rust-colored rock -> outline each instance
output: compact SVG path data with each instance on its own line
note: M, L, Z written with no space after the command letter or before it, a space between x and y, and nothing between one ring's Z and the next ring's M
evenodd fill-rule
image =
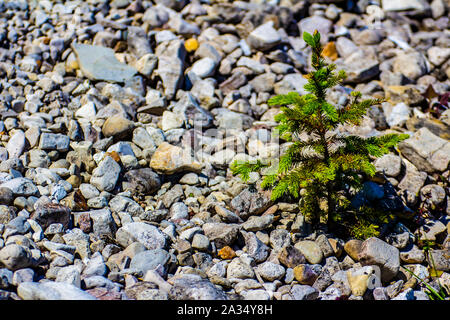
M334 61L338 59L338 55L336 47L334 42L328 42L330 43L326 44L323 50L323 55L329 58Z
M237 256L236 255L235 251L230 247L228 246L226 246L224 247L218 251L218 256L223 259L226 260L232 259Z

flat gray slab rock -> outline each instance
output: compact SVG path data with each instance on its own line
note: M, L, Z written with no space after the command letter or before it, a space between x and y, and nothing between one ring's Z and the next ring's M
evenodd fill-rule
M87 293L73 285L68 283L48 281L43 283L29 282L24 282L20 284L17 290L18 295L24 300L97 300L95 297Z
M78 59L79 65L81 70L86 77L92 80L101 80L113 82L124 82L132 78L137 72L135 68L122 63L117 60L112 49L104 47L84 44L76 44L71 45Z

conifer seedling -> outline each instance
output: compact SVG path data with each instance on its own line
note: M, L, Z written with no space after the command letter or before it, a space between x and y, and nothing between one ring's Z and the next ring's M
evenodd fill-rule
M277 128L280 138L286 141L290 144L280 158L267 161L234 162L230 168L233 174L239 174L244 181L248 181L250 172L261 172L265 176L260 187L272 190L271 199L276 200L285 196L300 198L300 212L313 221L341 222L342 218L341 212L350 204L350 190L361 190L364 177L373 176L376 172L375 166L371 163L371 158L377 158L387 153L402 140L409 137L404 134L387 134L382 136L365 138L361 136L338 134L337 129L339 125L359 125L369 108L382 102L380 99L361 100L361 92L352 91L350 100L346 105L337 107L326 100L327 90L341 83L346 77L345 71L336 72L336 65L327 63L322 54L323 48L320 43L320 33L316 31L312 35L305 31L303 39L312 50L312 70L306 77L308 81L304 88L308 94L302 95L296 92L274 96L267 102L271 106L278 106L282 109L275 119L279 124ZM361 227L371 230L373 226L361 221ZM299 139L302 133L307 133L308 139Z

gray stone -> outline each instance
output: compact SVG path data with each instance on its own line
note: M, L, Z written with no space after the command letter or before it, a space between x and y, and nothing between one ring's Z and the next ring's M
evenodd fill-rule
M226 276L226 271L228 264L229 263L225 261L221 261L219 262L214 264L208 269L206 273L207 273L208 277L222 277L222 278Z
M410 138L399 143L399 148L403 156L404 156L415 165L419 169L431 173L437 171L441 172L446 170L450 161L450 143L447 141L435 135L426 128L421 128Z
M120 195L116 196L110 200L109 205L112 211L115 212L125 212L129 214L134 217L135 216L140 216L144 211L144 209L135 201L127 197Z
M7 245L0 250L0 263L10 270L14 271L19 269L26 268L32 265L32 258L31 251L27 248L17 244L13 243L8 245Z
M83 276L89 277L92 276L102 276L106 275L107 271L107 267L104 261L102 254L99 252L95 252L90 258L88 262L83 270Z
M63 282L71 284L79 288L81 287L81 274L79 268L76 266L71 265L71 266L62 267L58 272L57 276L55 280L57 282Z
M87 289L98 287L102 287L108 289L106 290L110 290L114 291L120 288L121 285L110 280L102 276L91 276L83 278L83 281L86 288Z
M290 296L291 296L293 300L315 300L317 299L319 295L319 291L312 287L307 285L299 285L295 284L297 285L293 285L290 291Z
M62 237L67 245L72 246L69 248L75 247L76 249L75 251L79 254L82 259L87 258L91 255L89 236L86 234L81 230L77 228L74 228L69 231L62 236Z
M254 73L259 74L264 73L265 69L263 65L259 62L256 60L243 56L237 61L236 65L239 67L245 67L253 71Z
M295 244L295 248L301 252L306 259L310 264L317 264L321 262L323 258L323 253L319 246L316 242L308 240L302 240L304 241L300 241Z
M390 300L415 300L414 291L412 288L408 288L408 289L402 292L395 297Z
M392 234L387 236L386 238L386 242L395 247L398 249L402 249L408 246L408 245L410 241L410 236L409 232L402 232L404 233L396 234Z
M429 62L427 60L424 55L418 52L411 52L407 53L400 51L396 57L393 62L393 69L394 73L400 73L411 80L415 80L429 72L430 68Z
M269 247L266 245L260 240L257 237L253 232L242 232L245 240L245 245L247 254L254 259L256 263L259 263L265 261L269 255L270 251Z
M200 278L199 276L191 275L186 274L181 277L177 277L170 281L172 288L170 289L169 296L171 299L178 300L228 300L227 296L222 290L218 288L208 280Z
M390 280L397 275L400 265L400 257L399 250L396 248L377 238L373 237L364 241L361 247L361 251L359 253L359 261L364 265L378 265L381 269L381 278L383 282Z
M63 152L68 150L70 141L69 137L65 135L61 134L46 133L42 133L40 137L39 148L43 150L56 150L61 151Z
M400 0L394 1L386 0L382 0L382 6L383 10L388 11L398 11L419 10L423 10L426 8L425 3L425 1L417 0Z
M322 292L320 292L319 297L320 300L338 300L342 297L342 293L338 288L331 286L330 286Z
M397 126L401 126L406 123L406 122L410 117L411 113L411 109L405 103L401 102L390 108L386 107L390 104L383 104L384 112L386 116L386 121L389 125L390 127Z
M209 77L213 75L217 64L214 60L208 57L206 57L196 61L192 66L190 71L194 73L196 75L201 78L204 78Z
M12 135L8 142L6 146L9 156L9 158L13 158L21 156L25 149L26 145L26 138L24 132L19 130Z
M109 48L84 44L78 44L74 43L72 47L76 55L79 62L80 68L85 76L92 80L101 80L115 82L124 82L132 78L136 74L137 70L134 68L118 61L114 55L114 51Z
M401 261L410 264L414 264L421 263L425 260L425 256L423 251L418 248L417 246L413 245L412 247L407 249L407 250L400 252L400 257Z
M336 49L340 57L346 58L353 54L355 52L359 50L358 46L352 41L349 39L345 37L339 37L336 42L335 45L336 45Z
M229 210L218 205L216 205L215 208L216 213L220 216L223 221L226 222L231 223L242 222L242 219L237 215L233 212Z
M271 296L270 295L266 290L260 289L255 289L257 290L253 290L245 291L241 292L241 296L242 296L244 300L252 300L252 301L256 300L260 300L265 301L270 300Z
M253 87L256 92L268 92L272 91L273 88L276 80L276 78L275 74L271 73L265 73L257 76L248 83Z
M33 269L29 268L24 268L22 269L16 270L13 275L12 282L13 285L17 287L20 283L25 282L33 282L35 277L35 273Z
M250 46L255 49L264 51L272 48L281 42L281 37L279 33L275 30L273 26L273 22L271 21L261 25L252 31L248 36L247 40Z
M28 178L24 178L18 177L20 178L15 178L7 181L1 184L0 187L8 188L9 189L17 196L30 196L35 195L38 193L38 189L36 185L29 179Z
M175 104L173 108L173 112L182 116L185 122L192 126L198 126L204 129L211 127L213 123L214 119L212 114L207 110L201 107L194 96L189 92L181 93L179 101Z
M116 235L116 239L118 243L125 247L135 241L139 242L145 246L148 250L165 248L166 244L166 238L160 230L154 226L143 222L133 222L127 224L123 226L117 231Z
M152 49L150 45L149 39L147 37L145 30L139 27L129 26L127 29L127 47L130 52L138 59L142 57L147 54L152 53Z
M23 282L18 286L17 291L18 296L24 300L96 300L96 298L73 285L68 283L60 282L47 281L42 283L30 282Z
M285 268L282 266L269 261L267 261L255 267L255 271L264 279L268 281L272 281L279 280L285 275Z
M158 68L154 71L161 77L165 91L164 92L168 99L172 99L175 95L177 89L181 86L183 79L184 63L186 52L183 42L182 43L179 39L161 43L156 49L156 54L158 57Z
M289 74L285 75L281 81L277 82L274 86L274 90L275 94L279 95L282 94L288 94L289 92L296 91L300 93L302 95L307 94L307 92L304 88L304 85L308 82L306 78L304 78L301 74L293 73L294 74Z
M91 199L100 195L100 193L93 185L85 183L82 183L79 187L79 189L85 199L87 200Z
M10 229L14 230L13 233L18 234L24 234L28 232L30 228L30 225L26 217L20 216L19 216L9 221L6 225L6 229ZM7 232L5 231L3 236L6 238L5 233Z
M438 67L445 63L450 57L450 48L434 47L432 47L427 50L427 54L429 59L432 64Z
M133 132L133 135L132 142L138 146L142 149L151 149L156 150L156 145L153 140L152 138L146 129L141 127L137 127Z
M335 254L333 248L325 235L322 234L317 237L315 241L317 243L321 250L324 256L324 258L327 258Z
M326 39L327 35L331 30L333 25L332 21L329 20L323 17L319 16L315 15L317 16L313 16L302 19L298 24L300 35L303 36L303 33L306 32L313 34L314 31L317 30L320 32L321 36L321 40Z
M244 189L241 193L232 200L230 204L231 208L234 209L235 213L239 215L243 219L245 219L252 215L257 215L263 212L271 206L273 202L270 200L270 196L267 191L261 192L253 192L248 189Z
M392 154L388 154L376 159L374 163L375 167L377 171L382 172L388 176L392 177L396 177L400 174L402 161L400 157L396 155Z
M255 277L255 274L252 267L248 264L244 262L241 258L235 258L228 264L226 277L229 279L234 279L232 278L241 279L246 279L250 278L250 279Z
M138 72L147 77L150 77L157 66L158 60L157 56L151 53L150 53L143 55L135 64L135 66L138 71Z
M273 215L265 215L261 216L253 216L249 218L246 222L242 224L243 229L247 231L254 231L252 232L263 230L270 226L272 224L274 217Z
M112 158L110 156L106 156L99 164L98 167L93 170L91 180L90 178L90 183L94 186L101 191L112 191L117 183L121 169L120 165Z
M427 178L427 173L418 171L416 167L408 161L406 159L404 162L406 166L406 173L405 175L398 185L398 188L401 190L406 191L407 203L408 205L412 204L414 205L417 199L420 190L424 184Z
M1 268L0 271L0 289L8 289L11 285L13 281L13 272L5 268Z
M449 253L448 249L444 249L442 250L432 250L430 253L434 263L435 269L440 271L449 272L450 270L450 261L449 257L448 259ZM428 257L427 261L429 265L432 265L430 257L429 259Z
M444 188L439 185L435 184L430 184L425 186L420 190L421 198L422 201L431 206L431 209L435 209L441 205L444 201L446 197L446 193L444 189Z
M168 22L172 27L177 34L184 35L196 35L200 34L200 30L198 26L196 24L190 23L183 19L182 19L180 15L172 15L169 21Z
M147 250L136 254L132 259L130 264L130 268L139 270L146 274L147 271L157 269L158 265L160 265L165 268L170 260L170 256L168 252L162 249L154 249L152 250Z
M373 296L375 300L389 300L389 299L385 291L385 288L381 287L380 287L373 289Z
M209 239L205 235L197 233L197 234L194 235L192 241L192 248L199 250L206 251L210 249L210 243Z
M131 170L127 172L124 176L126 183L124 183L124 189L128 188L140 194L152 194L158 190L161 185L161 181L159 175L149 168L140 168L142 169Z
M106 209L101 209L99 210L93 210L89 211L89 215L93 222L92 226L94 234L100 238L108 237L113 238L116 230L116 226L110 210Z
M275 249L280 249L287 246L291 244L290 234L288 230L282 229L276 229L270 232L270 234L269 239L271 247Z
M356 83L365 82L370 80L376 77L380 72L379 66L379 62L372 57L366 55L365 51L359 50L346 57L343 61L335 61L338 68L343 70L346 72L347 78L343 81L346 83Z
M238 236L238 232L240 227L236 224L216 223L209 223L209 222L202 225L203 231L210 241L214 241L215 245L219 249L225 246L229 246L233 244L236 240Z
M172 205L170 209L170 219L172 220L183 219L187 219L189 216L188 207L182 202L177 202Z

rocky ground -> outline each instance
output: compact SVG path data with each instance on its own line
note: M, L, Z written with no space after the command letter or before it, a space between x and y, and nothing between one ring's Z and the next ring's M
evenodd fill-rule
M418 241L425 238L435 242L431 253L442 284L450 285L450 207L449 203L450 113L448 108L450 64L449 0L351 1L305 0L199 1L170 0L0 1L0 236L0 298L5 299L190 299L333 300L337 299L414 300L428 299L425 287L401 267L407 267L438 290L438 279L430 277L430 264ZM312 228L299 212L297 203L270 202L268 192L258 191L259 174L250 176L256 190L230 174L228 167L234 159L271 158L280 147L270 138L278 108L269 108L266 102L273 94L302 91L311 55L299 34L320 30L327 58L350 75L345 84L328 93L330 101L343 106L355 88L366 97L385 98L387 102L373 108L359 128L339 128L343 131L370 137L391 131L409 133L411 137L400 145L398 150L376 161L376 167L387 179L368 182L358 201L379 205L400 217L378 236L363 240L344 238Z

